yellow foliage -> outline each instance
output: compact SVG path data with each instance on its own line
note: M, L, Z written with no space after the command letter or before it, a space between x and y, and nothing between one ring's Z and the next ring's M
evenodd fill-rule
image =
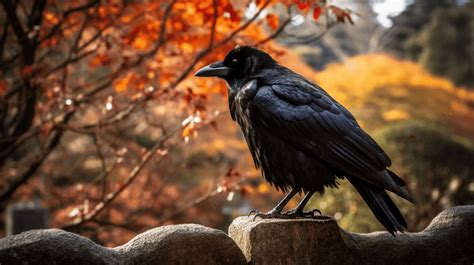
M150 44L150 39L142 35L141 35L137 37L136 37L132 43L132 47L139 50L145 50L150 47L151 42Z
M258 185L258 189L257 187L259 193L264 194L269 192L270 190L269 186L266 182L262 182Z
M181 42L181 49L186 53L190 53L194 52L194 47L192 46L193 45L187 42L183 42L182 44Z
M383 116L385 120L389 121L404 120L408 119L411 116L405 111L397 109L392 109L394 110L391 110L384 112Z
M342 64L330 64L324 71L319 73L316 80L330 89L332 87L337 87L340 92L344 92L350 94L365 94L383 87L391 86L414 87L428 89L444 90L459 96L467 97L472 100L474 99L474 93L461 88L456 87L448 80L444 78L435 76L429 73L420 65L416 63L397 59L393 57L383 54L371 54L352 57Z
M474 110L472 102L474 101L474 92L454 86L452 82L444 78L435 76L429 73L420 65L413 62L401 60L384 54L369 54L350 58L343 63L331 64L324 70L316 74L313 80L324 88L335 98L349 109L369 129L376 129L388 123L409 119L418 119L441 122L459 132L466 135L474 132L474 126L466 126L466 121L474 125Z

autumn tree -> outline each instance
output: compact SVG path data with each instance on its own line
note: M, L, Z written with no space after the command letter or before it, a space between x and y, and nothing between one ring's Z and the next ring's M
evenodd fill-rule
M0 158L1 177L0 206L3 212L8 201L30 198L33 193L39 193L52 214L52 226L83 232L101 241L114 242L113 228L120 228L132 234L136 231L173 221L192 206L204 203L207 199L229 191L245 192L240 175L232 170L232 163L224 164L225 169L204 189L197 184L198 190L188 187L191 192L187 194L169 180L186 169L187 162L182 159L185 144L197 135L198 130L205 127L217 127L215 120L220 112L209 108L209 97L215 93L226 94L226 89L220 81L188 78L195 68L223 57L227 51L237 44L265 45L284 31L296 12L317 21L320 16L339 22L352 21L349 12L324 1L275 1L269 0L246 3L226 0L192 1L56 1L38 0L34 1L2 0L0 12ZM282 52L269 44L266 49L275 55ZM99 234L99 226L107 227L109 234ZM215 214L208 213L207 218L216 218ZM285 10L278 13L273 10Z

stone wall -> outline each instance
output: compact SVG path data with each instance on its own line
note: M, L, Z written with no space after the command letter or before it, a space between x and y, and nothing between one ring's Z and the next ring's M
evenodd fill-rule
M386 232L378 232L367 234L350 233L341 229L333 219L323 216L312 219L282 220L252 220L246 217L239 217L231 224L228 235L221 231L194 224L189 224L166 226L149 230L137 236L124 245L114 248L107 248L96 244L88 239L75 234L56 229L33 230L16 235L0 239L0 264L161 264L474 264L474 206L457 206L441 212L424 231L416 233L404 233L394 237Z

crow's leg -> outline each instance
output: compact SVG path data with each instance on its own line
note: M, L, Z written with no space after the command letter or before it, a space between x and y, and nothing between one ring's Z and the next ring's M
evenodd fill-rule
M312 217L314 216L314 212L319 212L317 213L321 214L321 211L317 209L315 209L309 212L303 212L303 210L305 206L313 195L315 193L313 192L308 192L304 197L299 203L296 208L295 208L283 213L283 214L288 216L289 218L302 217Z
M248 216L255 212L254 221L256 217L267 218L286 218L286 216L281 213L283 209L290 200L295 196L298 191L294 189L292 189L273 209L266 213L262 213L255 209L251 210Z

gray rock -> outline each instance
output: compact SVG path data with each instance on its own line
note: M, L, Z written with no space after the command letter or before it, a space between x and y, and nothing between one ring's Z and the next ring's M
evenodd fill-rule
M342 235L336 222L332 219L326 216L322 216L316 219L296 219L292 220L280 219L258 219L254 222L252 217L240 217L234 220L229 229L229 234L237 243L246 257L248 262L255 264L337 264L360 264L361 259L360 255L344 243Z
M149 230L137 236L124 245L114 248L106 248L96 244L90 240L75 234L56 229L32 230L13 236L0 239L0 264L128 264L245 264L245 258L235 242L222 231L194 224L177 225L165 226Z
M313 219L282 220L274 219L258 219L253 222L251 218L241 217L234 220L229 229L229 234L237 243L245 255L248 262L252 264L474 264L474 206L470 205L450 208L440 213L424 231L416 233L409 233L397 234L396 238L385 232L378 232L367 234L350 233L339 228L335 220L324 216Z
M164 226L149 230L137 236L126 244L115 249L123 258L124 264L155 264L158 262L164 264L246 264L245 258L235 242L222 231L195 224L178 225Z
M31 230L17 235L9 236L0 240L0 264L117 264L119 260L118 255L106 248L98 245L90 240L78 235L57 229L46 229L42 230Z

